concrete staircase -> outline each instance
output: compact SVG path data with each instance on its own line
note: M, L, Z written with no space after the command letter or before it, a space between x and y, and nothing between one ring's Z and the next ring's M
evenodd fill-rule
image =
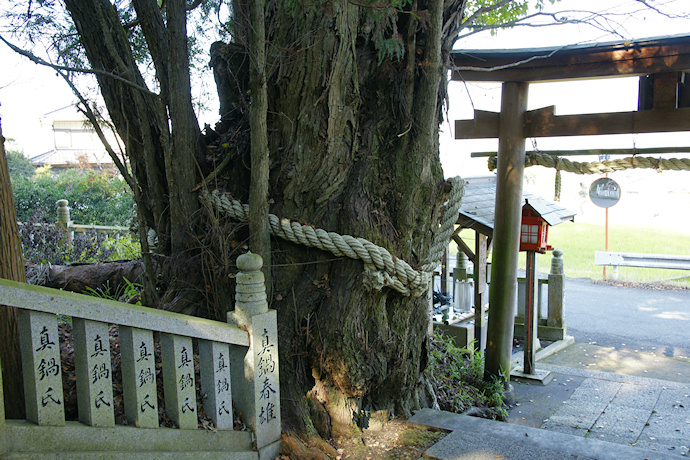
M168 428L148 429L123 426L108 428L89 427L77 422L65 422L65 426L57 427L36 425L26 421L6 420L5 429L6 439L4 440L10 453L0 456L4 459L146 459L156 458L185 459L212 459L259 460L259 453L253 449L253 433L248 431L223 431L183 430Z

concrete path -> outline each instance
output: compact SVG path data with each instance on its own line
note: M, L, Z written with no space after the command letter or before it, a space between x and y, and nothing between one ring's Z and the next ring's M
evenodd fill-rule
M565 297L564 320L568 330L568 334L574 336L577 342L589 343L594 342L600 346L631 350L651 351L667 357L690 358L690 290L667 290L635 288L593 283L590 279L567 278L565 285Z
M425 458L444 460L499 458L506 459L681 459L690 457L690 382L653 379L636 376L622 375L540 362L536 365L538 370L551 372L553 379L546 385L531 381L513 381L515 404L511 407L508 423L492 421L427 409L418 412L410 419L411 423L449 430L451 434L426 451ZM568 362L567 348L547 360ZM676 374L678 367L669 369L670 374ZM690 363L679 363L686 366L690 368Z
M447 412L421 409L408 421L411 423L451 431L451 433L426 451L422 458L441 460L484 460L500 458L504 460L554 460L587 459L624 460L661 459L668 457L650 455L632 447L534 428L515 425Z

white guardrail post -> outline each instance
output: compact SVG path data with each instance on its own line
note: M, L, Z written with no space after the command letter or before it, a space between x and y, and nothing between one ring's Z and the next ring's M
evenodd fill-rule
M237 257L238 274L236 278L236 301L235 310L228 313L228 321L246 330L249 335L249 349L231 346L231 359L233 367L233 374L238 376L233 382L234 399L238 409L244 416L245 422L254 431L256 438L256 446L261 459L273 459L279 455L281 446L281 423L278 348L277 311L268 309L264 279L261 269L263 264L262 258L256 254L248 253ZM244 369L243 373L234 370Z

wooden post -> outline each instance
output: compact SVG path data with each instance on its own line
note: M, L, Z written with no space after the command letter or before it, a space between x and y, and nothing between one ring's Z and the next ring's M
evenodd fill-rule
M526 374L533 374L535 369L535 357L537 348L536 343L536 337L538 325L538 281L535 251L527 251L526 266L526 291L525 320L524 324L525 328L525 336L523 348L524 362L523 372Z
M490 292L490 312L488 322L485 379L505 376L506 384L510 374L514 322L513 311L517 295L516 285L522 201L522 193L525 159L524 116L527 104L528 84L524 82L505 82L502 87L502 99L499 126L499 142L497 172L497 184L492 266L492 288Z
M441 261L441 271L440 288L440 292L443 296L447 296L449 294L448 285L448 269L449 255L448 246L444 250Z
M474 317L475 337L475 349L483 352L486 348L486 322L485 307L487 296L486 268L488 247L488 237L476 231L475 240L474 279L474 293L475 313Z

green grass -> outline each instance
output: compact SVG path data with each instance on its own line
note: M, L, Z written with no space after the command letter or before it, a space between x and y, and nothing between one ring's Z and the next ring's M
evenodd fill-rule
M605 250L605 225L585 223L572 223L568 222L549 229L549 244L564 251L564 264L566 277L586 277L594 279L602 279L603 267L594 265L594 252ZM617 225L609 227L609 251L659 254L690 255L690 234L666 231L661 229ZM686 270L651 269L636 267L619 267L619 281L654 283L659 282L690 286L690 272ZM547 272L550 268L551 254L541 256L540 269ZM607 276L613 269L607 268Z
M603 267L594 265L594 252L605 250L605 225L586 223L567 222L549 229L548 244L564 251L564 263L566 277L580 278L603 279ZM627 252L661 254L690 255L690 234L650 228L617 225L609 227L609 252ZM690 271L684 270L651 269L635 267L619 267L619 281L649 283L660 283L690 287ZM549 272L552 256L550 252L539 256L538 264L540 272ZM474 248L473 231L463 230L460 235L470 248ZM525 265L525 253L521 253L518 267L524 269ZM610 276L613 268L609 267L606 274ZM455 251L456 245L451 243L451 251Z

